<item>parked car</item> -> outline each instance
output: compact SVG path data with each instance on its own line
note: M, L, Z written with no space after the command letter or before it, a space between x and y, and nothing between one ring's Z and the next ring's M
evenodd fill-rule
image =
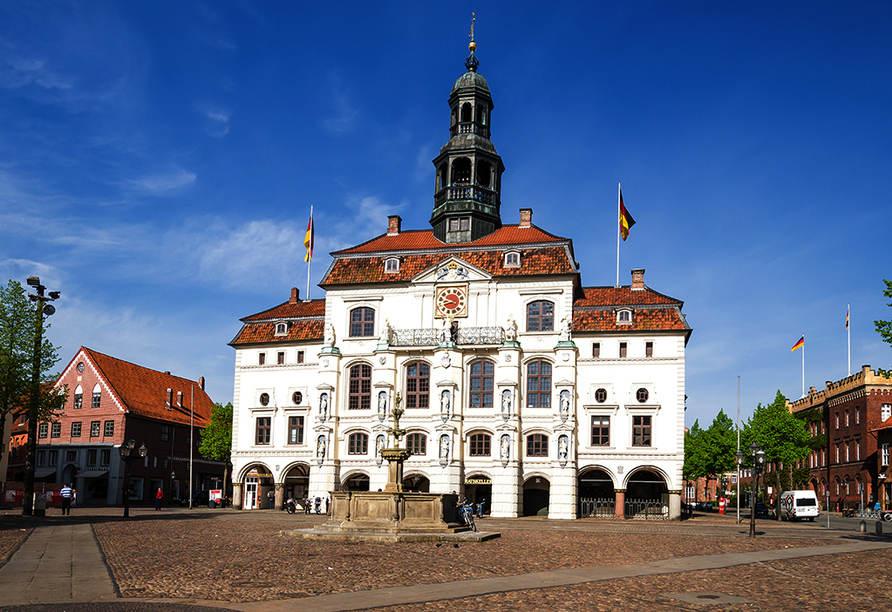
M761 502L756 502L756 517L767 517L771 516L771 512L768 506Z

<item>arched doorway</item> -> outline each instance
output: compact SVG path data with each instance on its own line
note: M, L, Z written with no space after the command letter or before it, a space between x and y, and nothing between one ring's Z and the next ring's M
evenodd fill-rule
M404 477L402 485L405 491L426 493L430 492L430 482L428 478L422 474L409 474Z
M577 517L582 518L588 517L601 518L614 518L616 514L615 510L616 496L613 478L605 470L597 468L587 468L577 477L578 505Z
M523 485L523 516L548 516L548 509L550 498L550 483L547 478L540 476L533 476L526 480Z
M342 482L342 490L347 491L370 491L370 481L369 476L363 473L354 473L347 476Z
M273 488L273 475L268 467L262 464L250 467L245 473L243 480L242 503L242 509L247 510L252 510L264 508L263 502L267 497L268 492Z
M309 480L309 466L305 464L297 464L286 471L283 476L284 494L285 499L292 497L296 500L302 500L306 498L308 490Z
M626 487L624 515L628 518L669 518L669 499L668 488L662 475L654 470L645 468L635 472L629 477Z
M475 511L478 505L482 504L483 508L483 513L489 513L491 509L492 499L492 480L488 475L479 473L465 477L464 483L465 487L464 494L467 500L474 505Z

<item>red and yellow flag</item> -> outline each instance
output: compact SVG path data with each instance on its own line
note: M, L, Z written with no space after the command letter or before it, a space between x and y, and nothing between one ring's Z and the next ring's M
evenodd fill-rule
M804 334L793 346L790 351L795 351L800 348L804 347Z
M304 244L307 250L305 256L305 262L310 262L313 256L314 240L314 230L312 210L305 235Z
M620 202L620 207L619 226L621 237L625 241L629 235L630 228L635 224L635 221L624 206L621 190L619 196Z
M845 327L848 331L849 327L850 317L850 312L848 308L847 307L847 311Z

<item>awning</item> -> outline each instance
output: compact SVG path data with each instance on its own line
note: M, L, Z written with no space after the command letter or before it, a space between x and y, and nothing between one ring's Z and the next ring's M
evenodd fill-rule
M76 478L96 478L107 474L108 470L106 469L98 469L94 470L85 470L75 475Z
M44 478L51 475L56 473L56 468L50 468L48 469L35 469L34 474L34 478L41 479L39 478Z

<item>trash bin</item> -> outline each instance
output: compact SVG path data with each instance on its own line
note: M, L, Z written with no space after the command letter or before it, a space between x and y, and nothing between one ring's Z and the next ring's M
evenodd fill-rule
M212 499L209 499L208 504L208 508L211 509L215 509L217 508L217 504L216 500Z
M46 512L46 497L44 493L34 493L33 508L33 516L45 516Z

